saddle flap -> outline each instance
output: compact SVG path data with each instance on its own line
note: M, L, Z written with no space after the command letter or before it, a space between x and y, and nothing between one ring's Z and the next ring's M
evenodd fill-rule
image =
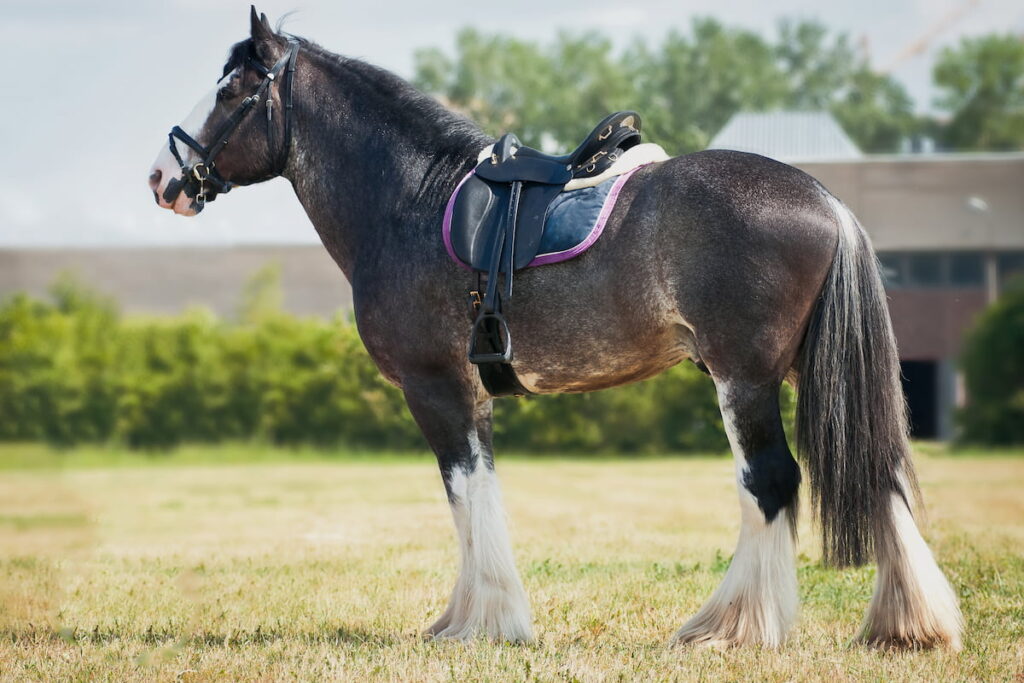
M562 191L563 185L553 185L525 183L521 192L515 241L515 250L514 267L518 270L526 267L538 254L542 240L547 211L552 202Z
M472 268L487 271L497 238L505 240L505 232L498 229L506 217L510 195L510 186L500 183L493 183L472 175L464 182L455 200L452 213L450 240L452 248L458 258ZM553 199L561 192L563 186L533 183L524 183L521 190L515 231L513 268L517 270L526 267L538 253L543 235L546 212Z
M459 190L452 210L450 242L455 255L464 263L475 269L484 270L488 268L497 228L505 213L510 192L509 186L492 185L473 175L466 179Z

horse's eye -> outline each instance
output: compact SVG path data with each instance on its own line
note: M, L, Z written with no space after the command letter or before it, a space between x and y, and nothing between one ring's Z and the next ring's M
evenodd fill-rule
M229 84L224 86L217 91L217 100L220 101L226 100L232 98L235 94L234 90L229 82Z

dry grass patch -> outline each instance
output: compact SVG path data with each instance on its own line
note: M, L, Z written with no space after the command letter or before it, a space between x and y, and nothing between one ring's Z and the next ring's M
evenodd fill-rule
M1011 680L1024 673L1024 458L931 456L918 459L930 517L924 531L961 598L969 622L964 652L882 654L849 645L870 597L873 568L835 572L819 567L818 538L804 518L799 561L803 616L783 651L736 650L728 652L666 649L667 639L710 593L725 572L739 526L730 460L709 458L626 460L509 460L499 463L518 561L532 603L538 640L529 646L424 642L417 635L442 611L456 575L457 556L451 522L435 466L426 458L217 465L170 463L105 466L7 470L0 477L0 678L7 680L583 680L930 680ZM26 459L9 446L10 459Z

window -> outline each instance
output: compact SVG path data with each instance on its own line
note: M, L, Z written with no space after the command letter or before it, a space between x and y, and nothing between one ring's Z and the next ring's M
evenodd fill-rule
M983 255L976 253L954 253L949 256L949 281L951 285L958 287L974 287L984 285L985 280Z
M943 285L943 255L935 253L917 253L908 255L907 259L908 265L909 284L926 287L935 287Z
M984 287L986 279L985 254L978 252L890 252L877 254L885 286L889 289L912 288L952 288L963 289ZM1005 276L1013 272L1020 272L1024 277L1024 253L1003 254L1000 258L1000 270Z
M906 283L904 272L904 259L902 255L889 253L890 254L879 254L879 260L881 267L882 276L886 287L891 288L903 287Z
M998 260L999 278L1002 289L1012 280L1019 281L1024 280L1024 253L1006 253L999 255Z

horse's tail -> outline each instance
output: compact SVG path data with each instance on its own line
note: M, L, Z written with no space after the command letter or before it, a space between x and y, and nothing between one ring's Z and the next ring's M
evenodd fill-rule
M900 366L878 264L868 237L851 212L834 197L826 195L840 225L839 240L830 269L808 327L799 362L796 426L798 450L808 472L812 496L823 534L823 552L826 563L837 566L861 565L874 556L875 544L893 535L892 495L899 495L908 505L917 494L916 479L910 457L907 414L900 381Z
M911 510L918 491L910 453L906 407L899 377L899 362L878 264L867 236L850 211L831 195L826 195L841 229L833 261L807 332L799 364L797 420L798 449L805 462L822 529L825 562L835 565L860 565L874 555L878 562L876 587L860 636L867 643L880 646L926 647L940 645L959 648L963 621L954 594L916 526Z

